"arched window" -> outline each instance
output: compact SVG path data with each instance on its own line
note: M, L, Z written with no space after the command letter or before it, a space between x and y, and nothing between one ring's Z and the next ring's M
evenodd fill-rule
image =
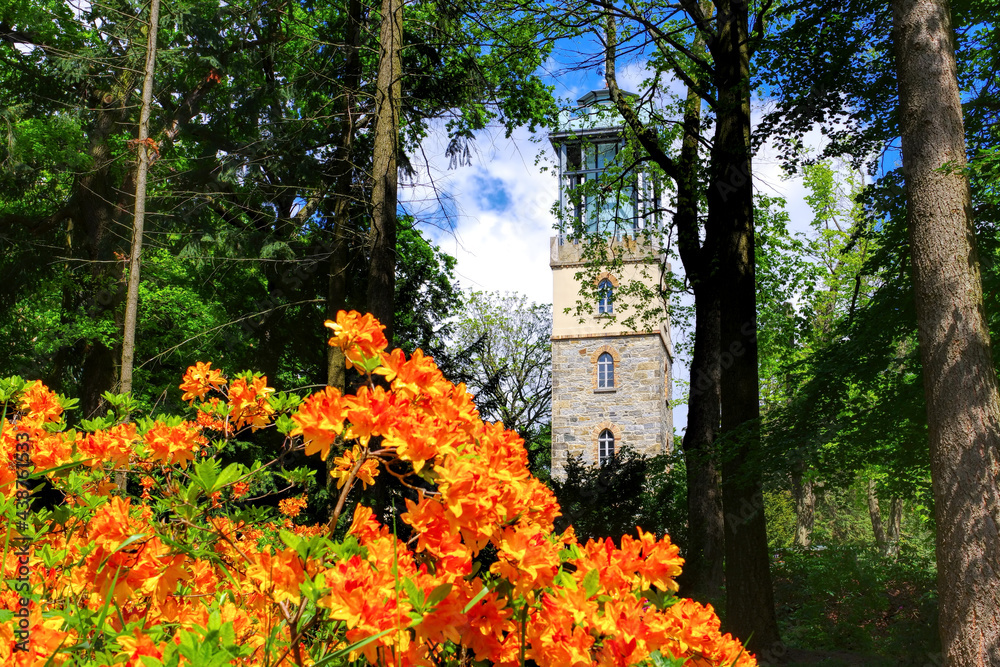
M613 286L609 279L603 279L598 285L599 296L598 309L598 314L613 314Z
M598 463L603 466L613 458L615 450L615 438L611 430L605 429L600 434L598 438Z
M612 388L615 386L614 377L614 361L610 353L605 352L598 357L598 381L597 385L599 389L604 388Z

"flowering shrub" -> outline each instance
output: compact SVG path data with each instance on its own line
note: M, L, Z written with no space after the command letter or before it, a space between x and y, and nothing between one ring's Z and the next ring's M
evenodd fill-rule
M67 429L62 416L69 403L37 382L0 382L4 411L0 478L6 521L0 613L0 663L7 665L335 665L360 660L381 665L522 664L530 660L542 666L627 665L756 665L731 636L721 634L713 609L673 596L682 561L674 544L644 533L580 545L571 530L555 535L552 522L560 511L550 490L528 473L522 440L497 424L483 424L464 386L448 383L430 358L417 351L408 360L399 349L388 353L381 326L369 315L339 312L331 340L367 381L353 396L328 387L303 400L274 392L263 377L247 374L231 381L207 362L189 368L180 387L194 414L128 423L84 422L85 430ZM282 520L265 516L268 510L227 502L248 496L261 471L278 463L221 466L214 455L239 429L276 427L286 434L286 446L333 459L332 472L340 492L336 515L351 488L390 473L415 492L402 517L414 536L404 543L365 506L357 506L346 539L333 542L330 526L297 526L291 521L307 503L302 496L281 501ZM24 513L28 478L46 481L65 495L65 502L53 510ZM113 478L127 468L143 489L141 499L119 498ZM478 556L490 544L496 560L483 572Z

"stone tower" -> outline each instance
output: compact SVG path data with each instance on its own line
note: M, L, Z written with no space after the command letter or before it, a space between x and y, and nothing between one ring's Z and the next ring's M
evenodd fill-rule
M668 320L633 330L614 318L624 308L634 314L636 305L618 290L639 279L650 285L659 281L664 259L656 243L641 232L655 221L649 213L659 191L642 172L620 175L612 197L594 191L580 197L581 185L596 179L607 170L621 170L618 154L622 146L622 119L615 114L607 90L591 92L579 99L577 110L562 117L559 130L549 135L559 161L560 205L566 228L598 232L603 238L600 248L621 258L612 272L588 268L585 248L568 233L550 239L550 264L553 274L552 383L552 472L562 479L567 458L579 455L586 464L600 464L624 446L649 455L670 451L673 437L672 413L669 405L673 353ZM577 304L591 299L590 312L578 315Z

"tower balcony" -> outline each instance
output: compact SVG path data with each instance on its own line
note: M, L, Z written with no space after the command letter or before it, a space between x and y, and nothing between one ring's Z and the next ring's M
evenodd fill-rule
M606 258L620 258L627 263L660 261L663 257L663 249L658 237L645 235L640 232L637 236L626 234L607 235ZM593 251L587 252L586 244L579 239L567 234L550 237L550 266L554 267L569 264L581 264L594 260Z

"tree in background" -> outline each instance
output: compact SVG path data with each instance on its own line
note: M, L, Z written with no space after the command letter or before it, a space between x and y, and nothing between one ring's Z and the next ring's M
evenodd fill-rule
M151 166L135 369L147 406L156 402L180 360L196 356L261 369L266 375L289 374L289 387L331 380L332 358L316 365L324 315L344 307L366 308L357 296L367 292L375 69L367 55L378 48L377 11L367 3L323 1L286 7L247 2L213 2L163 6L149 136L157 148ZM7 371L43 377L54 386L81 396L85 417L104 410L103 393L117 386L123 323L125 241L120 233L135 190L129 142L135 135L141 55L140 9L93 4L76 13L68 3L24 2L0 9L0 106L6 119L0 170L1 318L12 325ZM547 52L534 46L531 21L488 8L508 29L504 43L492 43L494 33L481 22L481 5L442 6L419 2L411 6L402 52L402 88L398 102L400 164L425 135L429 119L445 116L454 139L461 144L489 122L513 127L547 122L553 108L549 91L533 73ZM399 228L414 223L401 216Z
M562 514L556 525L563 529L571 525L579 539L616 540L619 528L634 531L637 526L648 532L658 535L669 534L672 542L684 548L690 539L687 524L684 460L674 455L644 457L625 446L602 466L586 465L579 456L568 458L563 481L552 478L549 483L560 503Z
M760 401L756 312L755 244L750 132L750 57L759 42L770 3L758 7L751 25L749 3L725 0L703 5L693 1L664 6L657 3L609 3L595 0L587 5L566 12L597 37L603 49L604 77L612 100L625 123L632 148L619 155L619 178L635 165L651 161L678 186L677 202L687 208L673 221L687 224L688 243L709 271L694 274L700 282L705 316L714 317L714 298L718 295L719 431L725 438L698 445L721 445L721 483L724 514L727 621L731 630L759 650L779 645L779 634L774 611L763 500L759 433ZM638 100L624 94L617 81L620 53L644 53L651 48L649 87ZM700 525L691 532L709 531L717 518L712 471L704 469L711 455L693 457L691 470L700 472L704 482L688 490L698 494L692 507ZM687 85L690 99L681 105L683 124L653 108L650 103L665 76L672 76ZM698 196L689 190L698 160L693 141L706 146L704 247L698 252ZM713 393L705 392L705 406L692 414L705 417L706 427L691 431L701 441L712 437L715 416ZM692 369L692 388L700 377L715 390L715 350L705 350L704 368ZM670 147L679 130L687 134L685 173L681 174ZM709 565L698 577L711 586L718 581ZM705 325L706 345L715 337L713 325ZM701 104L710 110L710 120L701 121ZM654 216L662 214L663 204L654 198ZM596 255L607 255L598 239ZM726 287L713 292L712 283ZM709 555L703 547L696 556Z
M453 355L465 359L467 383L483 419L488 422L498 421L524 438L534 470L547 474L549 450L549 424L551 416L551 342L552 320L551 305L531 303L524 294L472 291L465 295L454 326L450 349Z

